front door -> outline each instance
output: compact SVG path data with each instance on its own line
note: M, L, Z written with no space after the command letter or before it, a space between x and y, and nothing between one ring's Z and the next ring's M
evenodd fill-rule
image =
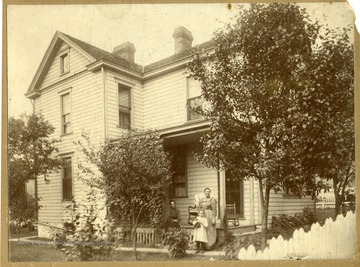
M245 217L244 216L244 196L243 181L234 181L233 177L231 175L228 171L225 172L226 180L225 184L226 200L226 204L235 204L236 210L236 214L241 218Z

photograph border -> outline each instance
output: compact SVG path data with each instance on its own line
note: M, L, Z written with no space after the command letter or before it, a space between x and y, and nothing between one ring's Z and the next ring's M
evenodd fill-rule
M360 266L360 249L359 245L360 233L359 225L360 223L360 214L358 211L356 216L357 226L356 234L357 238L356 258L347 260L307 260L301 261L285 260L245 261L241 260L225 261L143 261L125 262L127 261L115 262L16 262L8 262L8 212L7 151L7 124L8 118L7 109L8 105L7 80L7 5L27 5L82 4L123 4L127 3L136 4L155 3L159 4L172 3L194 3L194 1L187 0L185 1L153 1L149 0L137 1L118 1L104 0L102 1L90 0L85 1L81 0L60 1L56 0L3 0L3 44L2 51L3 55L2 82L2 151L1 164L2 162L1 177L1 243L0 247L1 253L1 266L104 266L158 266L191 266L195 267L200 266L245 266L249 267L266 265L267 266L325 266ZM360 177L360 117L360 79L358 74L360 73L360 47L359 49L360 35L354 24L355 67L354 65L355 79L354 93L355 109L355 169L356 188L357 196L360 196L360 185L359 181ZM264 3L277 2L290 2L297 3L304 2L308 3L333 2L347 2L342 0L328 1L323 0L317 1L285 1L281 0L277 1L263 0L265 1L234 1L234 3L239 3L260 2ZM196 3L227 3L233 1L196 1ZM360 206L360 197L356 197L356 204L358 210Z

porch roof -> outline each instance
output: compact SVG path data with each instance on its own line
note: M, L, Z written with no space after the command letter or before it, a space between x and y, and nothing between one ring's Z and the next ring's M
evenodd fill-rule
M210 128L210 122L202 120L203 121L189 122L179 126L164 129L160 131L160 135L164 140L164 144L167 146L186 144L199 142L201 136L203 136Z

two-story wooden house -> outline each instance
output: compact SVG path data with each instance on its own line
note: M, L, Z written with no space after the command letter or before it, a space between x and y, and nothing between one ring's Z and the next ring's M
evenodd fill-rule
M44 116L56 129L53 137L61 137L62 142L58 145L60 154L69 164L61 172L50 174L51 183L47 183L42 179L38 179L38 189L41 208L39 212L39 236L43 233L41 229L47 225L61 225L68 218L65 209L72 197L79 198L84 192L83 184L76 179L78 152L73 142L80 140L82 131L89 132L93 142L106 139L118 139L129 127L139 129L156 129L160 131L166 146L175 149L177 155L174 162L177 166L170 192L170 198L175 199L180 210L183 224L187 224L188 206L194 205L194 194L203 192L204 188L208 187L212 190L212 194L218 201L218 227L227 204L235 204L237 214L240 219L240 226L253 226L261 224L261 208L258 181L232 182L228 181L226 172L204 167L194 157L194 152L200 151L199 138L209 127L209 123L191 112L187 107L201 104L201 90L199 84L189 78L185 70L193 51L192 44L193 38L191 32L183 27L174 30L175 54L146 66L139 65L134 62L135 46L131 43L127 42L114 48L113 52L108 52L60 32L56 32L35 75L26 95L34 103L34 112L41 112ZM269 219L275 214L291 214L299 212L306 206L314 209L314 201L309 197L300 198L273 192L270 202ZM208 42L198 46L205 51L212 50L212 43Z

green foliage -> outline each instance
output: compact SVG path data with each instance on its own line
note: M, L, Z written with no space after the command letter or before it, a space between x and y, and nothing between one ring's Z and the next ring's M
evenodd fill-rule
M336 201L336 214L340 213L341 194L343 196L347 187L355 182L355 142L354 135L355 131L354 122L354 49L349 37L348 29L344 28L343 31L338 31L326 29L325 34L327 38L323 38L321 46L314 50L310 66L310 70L306 90L299 92L299 102L294 107L292 116L300 134L291 141L294 148L294 157L302 158L302 173L309 176L314 175L326 180L332 180Z
M194 111L211 121L210 130L202 139L203 153L197 156L208 167L223 167L239 180L254 176L263 190L261 196L263 216L263 247L265 244L270 190L280 190L285 186L301 197L306 191L317 189L316 177L337 179L346 182L351 177L353 158L353 97L353 51L346 32L339 34L330 31L316 21L312 23L306 11L295 4L287 3L274 3L270 4L251 4L249 8L240 7L234 22L218 30L213 38L214 52L206 54L201 51L194 56L188 67L191 77L201 82L202 96L207 105ZM340 70L336 72L339 64Z
M162 140L156 132L148 130L143 132L139 131L130 131L114 142L105 142L97 151L86 135L87 147L81 143L79 144L87 159L87 164L82 164L81 168L85 174L92 178L87 181L90 185L100 188L105 194L107 207L110 214L118 223L131 228L134 250L136 255L136 240L135 235L137 226L145 224L155 228L161 225L163 213L164 193L171 180L170 163L168 154L164 150ZM101 174L95 173L89 166L95 165Z
M243 248L247 249L250 245L254 246L257 251L261 248L261 239L259 234L251 234L253 235L242 236L238 236L234 237L225 244L224 248L225 254L224 259L229 260L237 260L238 258L238 254L241 248Z
M98 216L99 211L94 200L94 195L90 193L88 197L88 204L78 204L73 199L73 203L67 207L67 211L72 215L73 219L72 225L76 228L70 227L67 229L70 233L66 242L72 245L62 249L66 255L66 261L94 261L105 260L113 251L113 242L110 230L112 226L111 223L101 221ZM59 242L54 244L59 248L61 248L61 242L65 241L65 232L55 233L54 239Z
M64 230L62 229L55 229L51 234L51 235L55 248L59 249L63 248L64 245L66 241L66 235Z
M23 115L18 119L10 117L8 127L8 161L9 183L9 206L10 216L12 219L21 218L32 218L40 207L37 204L37 194L35 200L25 193L25 185L28 180L33 179L37 179L37 176L42 175L47 179L46 175L52 171L57 171L61 166L62 162L57 153L56 143L60 141L49 138L54 132L54 127L41 115L34 114L30 115Z
M123 220L130 220L133 226L139 223L145 223L154 226L159 225L161 221L164 197L164 193L170 181L170 164L167 153L165 153L161 139L157 133L150 131L144 132L129 132L116 142L110 143L106 143L100 154L100 164L99 168L102 173L104 178L105 190L109 207L113 216Z
M290 239L293 235L294 230L302 228L306 232L310 230L312 224L317 222L315 214L308 208L304 208L303 213L301 214L296 214L293 216L283 214L279 216L273 216L271 228L267 231L267 239L276 238L280 235L286 240ZM233 260L236 259L241 248L247 249L250 245L254 246L256 250L261 250L261 239L259 234L254 234L250 235L233 237L226 243L224 247L225 255L225 259Z
M280 234L286 241L292 237L294 230L302 228L306 232L310 230L312 224L318 222L315 215L309 208L304 208L303 213L301 214L295 214L294 216L290 216L285 214L278 216L273 216L272 221L271 229L269 229L268 238L269 240L273 237L278 237Z
M170 258L181 258L185 256L186 254L186 249L188 248L189 240L189 234L186 230L182 229L180 229L172 228L172 229L165 233L164 242L165 245L168 245L168 249L169 253L168 254Z

